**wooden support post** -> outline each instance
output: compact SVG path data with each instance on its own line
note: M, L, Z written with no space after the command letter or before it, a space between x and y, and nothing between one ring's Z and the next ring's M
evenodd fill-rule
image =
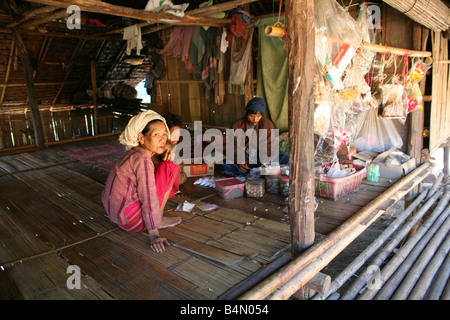
M30 108L34 132L34 137L36 146L39 150L44 147L44 137L43 128L39 111L35 87L33 77L33 70L31 65L30 60L21 36L17 29L13 28L12 33L18 54L21 60L24 71L28 98L28 103Z
M314 156L313 115L314 110L313 91L314 59L314 5L312 0L305 1L286 1L286 11L288 35L288 45L289 51L288 56L289 72L288 105L290 156L290 172L289 211L291 222L292 254L296 256L302 252L314 242Z
M93 59L91 62L91 76L92 90L94 109L94 120L93 131L93 135L95 135L99 132L97 132L98 128L97 119L97 92L96 73L96 67L95 62Z
M303 1L287 1L285 7L286 24L288 32L287 42L288 52L289 83L288 92L288 103L290 166L289 212L291 224L291 257L296 257L313 244L315 235L314 218L314 147L313 124L314 103L313 94L314 72L314 50L315 46L314 21L314 0L309 0ZM312 293L310 289L300 289L297 293L298 299L307 299Z
M416 159L416 163L419 164L421 163L421 158L423 146L424 115L424 111L422 108L411 113L407 119L409 127L409 135L407 143L407 151L408 155ZM429 30L417 24L413 28L413 41L414 41L413 45L414 49L421 50L425 50L426 48L429 35ZM423 96L425 93L426 74L420 84L420 88ZM420 191L419 186L412 190L409 196L415 198Z

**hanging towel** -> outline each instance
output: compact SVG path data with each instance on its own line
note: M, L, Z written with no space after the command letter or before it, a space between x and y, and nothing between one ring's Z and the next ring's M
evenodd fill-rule
M231 47L231 53L230 72L228 86L228 92L233 93L233 85L237 85L240 89L239 94L244 94L244 85L248 69L248 64L250 60L251 52L251 46L253 34L253 28L247 29L248 35L247 37L245 36L239 39L235 36L233 37ZM242 46L240 50L237 49L237 41L242 41Z
M140 50L143 48L141 38L141 30L139 26L137 25L134 25L124 28L123 40L127 40L127 46L126 51L127 55L130 55L132 49L136 48L136 55L140 55Z

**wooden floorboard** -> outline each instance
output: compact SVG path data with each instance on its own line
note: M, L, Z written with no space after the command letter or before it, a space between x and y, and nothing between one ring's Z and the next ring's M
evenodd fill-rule
M0 291L0 298L27 299L216 299L287 252L290 247L290 230L286 199L281 196L268 194L259 199L245 197L229 200L223 199L211 188L194 185L196 178L191 178L181 189L181 194L167 202L165 215L182 217L182 224L161 231L172 243L162 255L151 251L147 233L131 234L117 228L107 217L101 202L101 195L108 172L69 156L66 152L101 145L101 141L83 144L73 144L15 155L0 156L0 263L2 267L0 281ZM316 233L327 234L384 191L392 182L386 181L376 186L363 184L359 192L352 193L336 201L318 199L319 205L316 215ZM67 288L66 283L68 276L66 270L69 265L79 265L82 273L83 290L75 291ZM195 203L191 213L175 211L178 204L185 201ZM211 211L203 211L198 207L203 204L215 204L219 207ZM112 143L110 138L102 143Z

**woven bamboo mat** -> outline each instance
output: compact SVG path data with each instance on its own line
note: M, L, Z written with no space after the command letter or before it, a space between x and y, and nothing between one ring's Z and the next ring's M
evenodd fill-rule
M54 157L49 149L32 153L0 157L0 185L2 189L0 196L0 240L3 245L0 255L1 263L37 256L20 263L20 267L35 272L39 265L45 270L49 261L58 260L55 264L56 283L51 284L39 279L40 289L29 289L22 283L26 278L21 270L15 270L16 264L7 266L6 284L17 289L23 297L54 297L90 299L215 299L288 251L290 247L290 231L285 199L280 196L267 194L263 199L242 198L227 200L220 198L213 189L192 185L192 180L181 188L182 193L167 202L165 215L182 217L182 223L177 226L161 230L161 235L167 237L172 243L162 255L151 251L147 233L130 234L117 228L107 217L101 202L101 193L104 187L105 171L66 156L64 152L87 149L85 145L76 147L70 146L53 150ZM362 192L334 202L325 200L320 206L322 210L316 218L316 230L332 230L342 218L345 206L349 215L349 208L356 210L372 197L372 193L380 193L385 189L371 186L362 186ZM64 268L71 264L78 265L90 283L86 287L93 288L77 297L61 289L67 276ZM175 211L176 206L185 201L194 203L195 207L190 213ZM204 204L217 204L218 208L211 211L202 211L199 207ZM326 210L327 206L332 206L334 210Z
M2 268L1 287L10 289L0 291L1 296L19 299L214 299L262 268L288 247L289 230L287 225L224 207L204 213L198 206L207 203L190 195L179 195L168 202L165 214L182 217L183 221L179 226L160 231L173 242L162 255L151 251L147 233L131 234L119 229L107 218L101 202L102 183L91 177L91 171L84 171L84 164L59 156L61 152L55 152L57 161L45 161L52 158L48 151L42 156L38 153L0 157L1 174L0 213L0 264ZM69 265L79 265L83 275L83 291L67 290L66 282L68 275L66 270ZM191 213L173 211L183 201L195 202L196 206Z

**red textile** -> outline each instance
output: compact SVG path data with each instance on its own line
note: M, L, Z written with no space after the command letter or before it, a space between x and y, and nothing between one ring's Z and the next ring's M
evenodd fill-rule
M160 207L161 207L166 192L172 180L175 180L169 195L169 199L175 197L175 194L178 190L179 184L180 166L171 162L163 161L159 165L155 165L155 181ZM119 226L123 229L129 232L143 232L146 228L142 216L141 208L142 204L139 200L125 208L125 213L129 223Z

